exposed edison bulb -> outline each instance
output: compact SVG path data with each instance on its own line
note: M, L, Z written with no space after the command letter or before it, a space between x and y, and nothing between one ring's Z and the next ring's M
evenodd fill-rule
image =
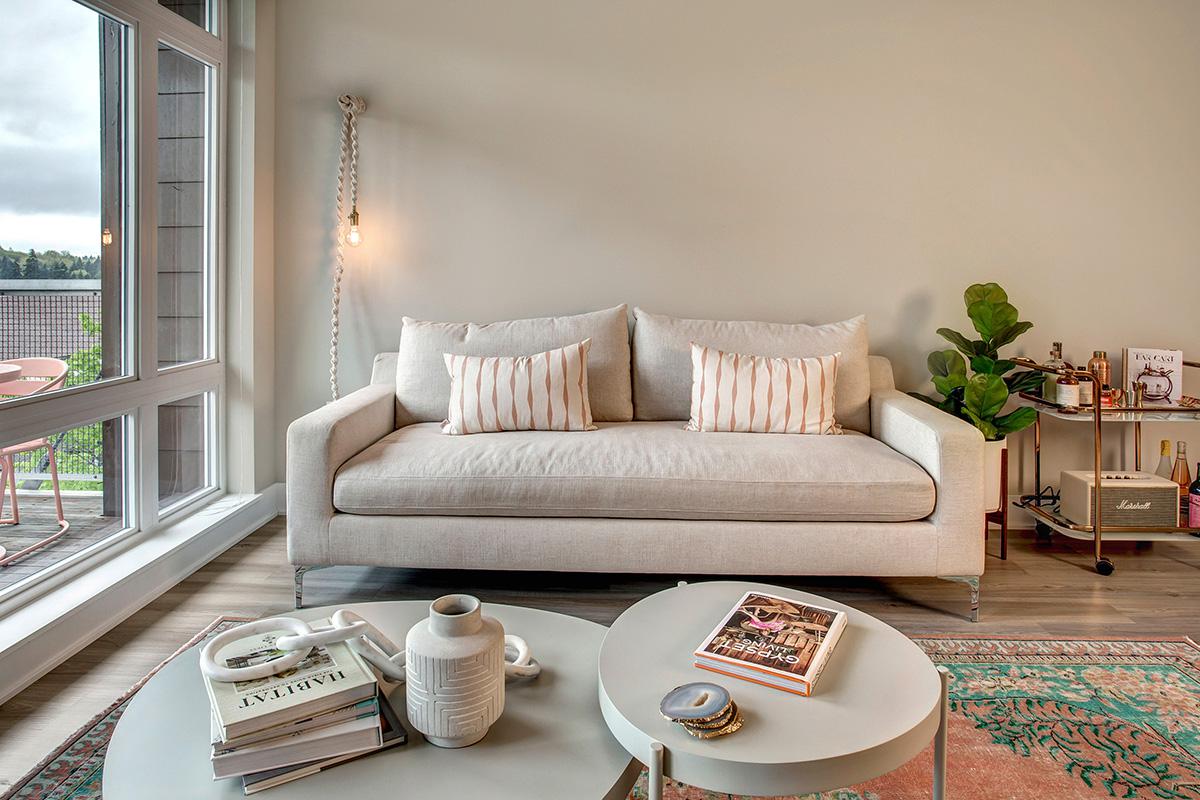
M362 235L359 226L359 215L356 209L353 207L348 219L349 227L346 239L347 244L353 247L359 246L362 241Z
M101 239L102 246L108 246L112 244L113 240L113 235L110 229L106 227L102 230Z

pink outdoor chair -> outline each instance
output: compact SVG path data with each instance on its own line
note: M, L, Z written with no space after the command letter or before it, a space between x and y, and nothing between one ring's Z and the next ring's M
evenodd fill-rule
M10 555L0 546L0 568L5 566L61 538L70 527L64 515L53 444L44 437L18 444L0 448L0 525L17 525L20 521L17 493L17 481L14 457L19 454L45 448L48 454L48 463L54 495L59 530L54 534ZM0 363L18 365L21 369L21 378L0 383L0 396L23 397L59 388L65 383L68 367L66 361L50 358L25 358L4 361ZM5 492L6 488L11 499L12 517L4 517Z

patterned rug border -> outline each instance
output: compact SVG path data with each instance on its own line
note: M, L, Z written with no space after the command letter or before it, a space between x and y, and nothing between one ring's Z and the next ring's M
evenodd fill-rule
M973 635L954 633L940 633L908 634L901 631L909 639L915 641L926 639L934 639L972 641L986 641L990 640L1039 642L1044 641L1079 642L1165 642L1186 644L1200 651L1200 643L1187 636L1136 636L1132 635L1114 636L1090 636L1086 637L1068 636L1012 634L995 634Z
M66 737L63 742L48 754L29 770L6 791L0 800L9 800L50 764L65 753L84 733L94 727L120 705L128 700L156 674L179 655L200 642L219 626L227 622L249 622L255 618L236 615L221 615L216 618L147 673L111 703Z

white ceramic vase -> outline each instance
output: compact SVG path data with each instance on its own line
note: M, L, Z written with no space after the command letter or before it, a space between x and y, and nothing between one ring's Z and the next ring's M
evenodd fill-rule
M985 512L991 512L999 510L1003 502L1001 483L1002 461L1003 453L1007 448L1007 439L996 441L985 441L984 457L985 461L984 468L985 485L984 490Z
M406 686L408 718L412 726L434 745L450 748L465 747L480 741L503 711L505 697L504 632L500 621L482 615L480 601L473 596L457 594L440 597L431 604L429 618L414 625L406 637Z

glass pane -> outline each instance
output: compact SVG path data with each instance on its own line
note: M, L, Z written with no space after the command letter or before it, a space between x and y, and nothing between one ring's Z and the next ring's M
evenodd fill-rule
M0 450L0 565L0 593L74 554L127 528L125 516L126 420L120 417L52 434Z
M207 30L211 30L210 6L208 0L158 0L159 5L172 11L187 20Z
M211 422L209 394L201 394L159 406L158 411L159 508L169 507L212 485L210 477L209 431Z
M158 55L158 280L157 297L158 364L160 368L201 360L210 356L209 330L211 258L210 235L211 204L210 113L210 67L161 44Z
M0 74L5 78L0 97L0 362L19 360L17 364L0 364L0 401L127 374L125 330L127 241L126 231L127 141L126 72L127 28L71 0L45 0L33 4L19 0L0 0ZM25 359L54 359L65 371L65 379L42 380L45 363L36 368Z

